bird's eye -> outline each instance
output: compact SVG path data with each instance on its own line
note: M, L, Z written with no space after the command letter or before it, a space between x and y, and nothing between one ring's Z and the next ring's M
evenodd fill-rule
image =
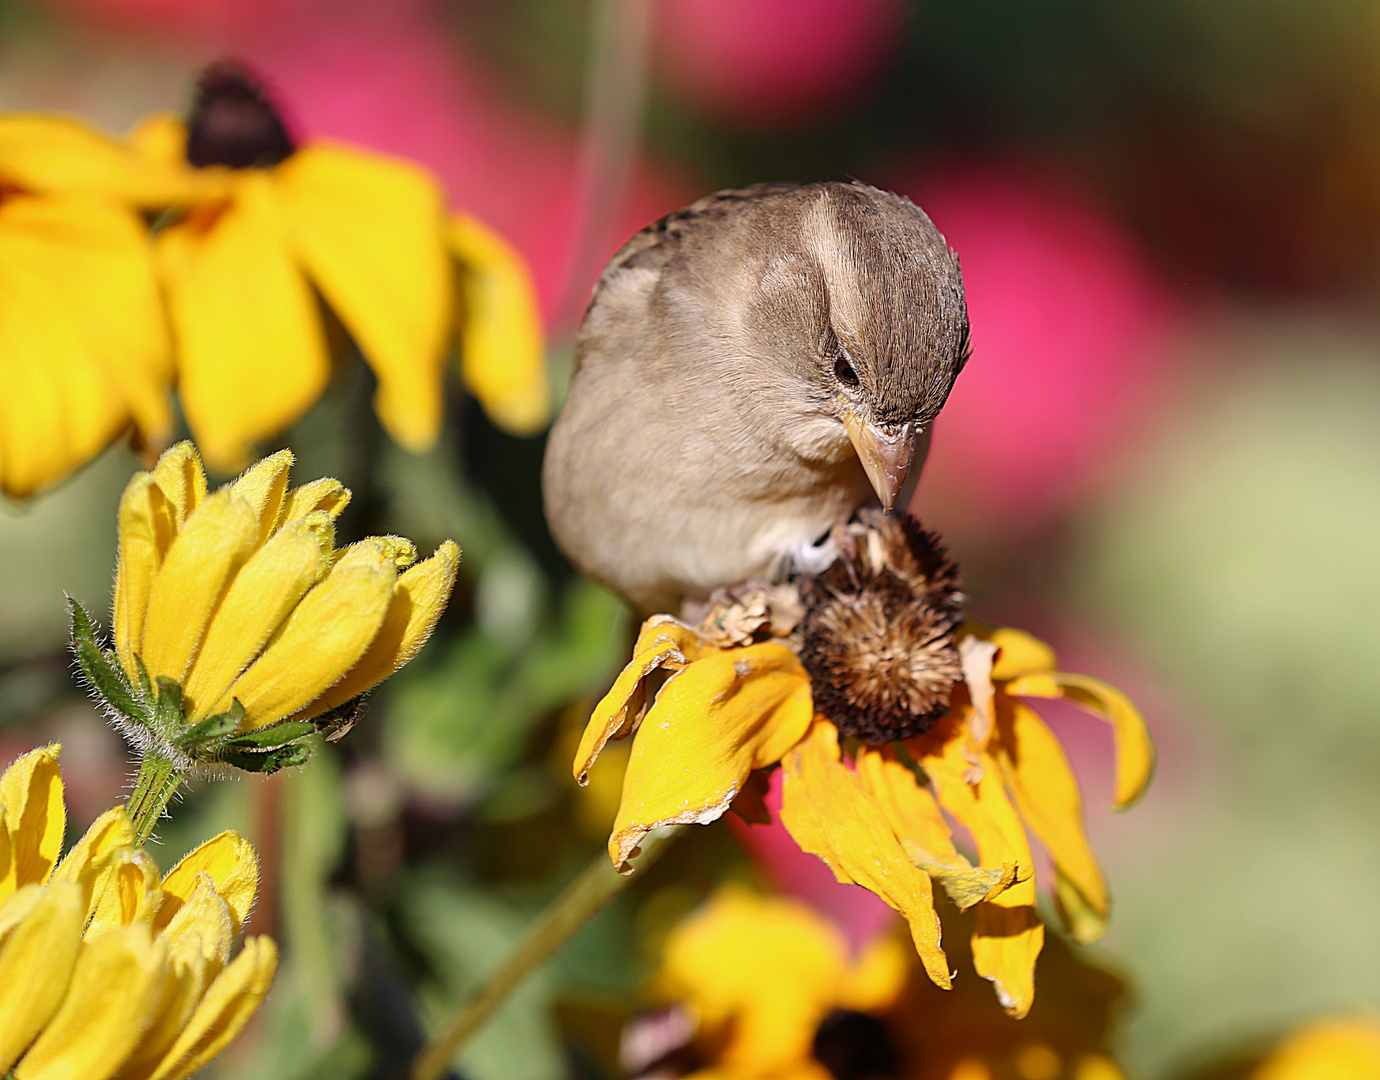
M839 381L850 387L859 385L859 376L847 357L841 350L834 361L834 372Z

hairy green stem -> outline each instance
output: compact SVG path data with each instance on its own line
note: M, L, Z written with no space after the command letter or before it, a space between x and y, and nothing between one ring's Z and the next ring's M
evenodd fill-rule
M183 782L183 775L171 760L155 752L149 752L142 759L134 787L126 803L126 809L135 827L136 843L141 845L149 839L166 806Z
M520 945L472 997L462 1004L414 1061L409 1080L437 1080L445 1074L458 1051L529 976L533 974L635 879L641 877L682 827L673 827L645 839L633 873L624 876L615 872L607 855L601 854L547 907Z

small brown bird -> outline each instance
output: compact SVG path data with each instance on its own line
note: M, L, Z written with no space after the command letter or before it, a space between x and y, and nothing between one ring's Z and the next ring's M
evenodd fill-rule
M582 571L620 592L640 611L678 611L682 598L704 598L716 587L751 578L779 579L796 569L820 572L834 559L827 532L862 505L896 506L909 473L919 473L932 423L968 355L968 321L958 260L925 214L907 199L857 182L765 185L711 194L634 235L605 267L581 326L569 394L549 438L543 475L547 519L559 545Z

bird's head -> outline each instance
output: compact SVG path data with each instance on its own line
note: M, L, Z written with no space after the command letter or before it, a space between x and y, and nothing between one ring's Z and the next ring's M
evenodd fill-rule
M885 510L895 507L916 456L916 448L943 405L968 353L968 320L958 260L927 216L908 199L861 184L809 184L781 197L778 207L762 219L762 250L771 253L756 267L747 319L750 334L756 327L759 349L771 353L795 375L817 432L831 432L836 445L846 436Z

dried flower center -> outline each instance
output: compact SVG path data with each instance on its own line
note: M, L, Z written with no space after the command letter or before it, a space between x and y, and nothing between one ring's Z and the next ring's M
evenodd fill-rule
M186 160L195 167L221 165L233 168L270 167L280 163L292 155L296 147L281 117L260 83L240 64L229 60L212 63L202 72L197 84L197 93L188 122Z
M840 732L878 744L922 734L947 712L950 689L962 677L954 633L961 618L962 598L957 571L934 534L926 533L909 516L864 512L859 520L833 534L840 556L823 574L799 578L801 597L805 604L801 658L810 675L816 710L835 723Z

